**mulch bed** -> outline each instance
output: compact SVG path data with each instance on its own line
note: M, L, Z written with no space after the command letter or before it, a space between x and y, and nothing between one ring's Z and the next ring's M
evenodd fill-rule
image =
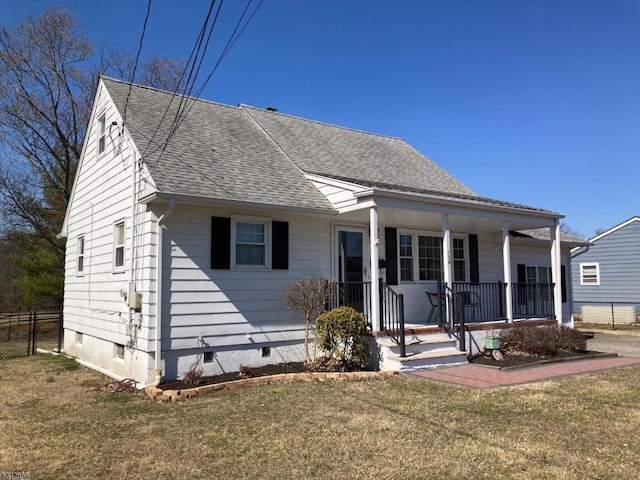
M524 354L508 353L504 353L502 359L493 358L491 350L478 354L467 357L470 363L495 367L504 369L531 366L542 364L581 359L602 357L612 355L600 352L590 351L583 351L573 352L559 351L552 355L542 356L537 356Z
M353 370L345 369L343 365L334 359L321 358L312 363L308 364L301 362L292 362L261 366L262 367L243 367L241 371L233 372L229 372L212 376L203 376L196 382L186 382L183 380L177 380L160 384L157 387L163 390L177 390L226 382L236 380L288 373L319 372L344 372Z

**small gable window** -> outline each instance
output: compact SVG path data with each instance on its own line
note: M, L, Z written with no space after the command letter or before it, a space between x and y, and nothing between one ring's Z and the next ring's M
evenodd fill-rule
M98 154L102 154L104 152L106 144L106 117L103 113L98 120Z
M580 263L580 281L581 285L600 285L599 268L599 263Z
M113 261L114 269L119 270L124 269L125 238L125 225L124 220L115 224L114 229L114 252Z
M84 236L79 236L77 239L77 273L81 275L84 271L85 245L85 240Z

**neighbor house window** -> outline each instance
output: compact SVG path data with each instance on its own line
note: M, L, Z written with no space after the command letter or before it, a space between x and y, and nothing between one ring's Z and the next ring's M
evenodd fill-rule
M268 267L268 255L269 225L269 221L250 221L238 220L234 222L234 243L233 248L235 256L235 266L244 267Z
M580 281L581 285L600 285L599 267L599 263L580 263Z
M441 236L401 233L399 237L399 264L401 281L414 281L413 271L418 271L418 281L425 281L444 280L443 242ZM453 238L452 245L453 271L453 281L462 282L466 281L467 264L465 238ZM417 256L413 246L417 244Z
M400 240L399 245L400 253L399 251L400 265L400 277L401 281L413 281L413 239L412 235L406 234L401 234L399 240Z
M115 343L117 344L114 344L115 358L120 359L124 359L125 352L124 345Z
M125 225L124 221L117 223L114 227L114 254L113 263L115 269L124 269L125 236Z
M84 271L85 246L85 241L84 236L79 236L77 240L77 273L82 274Z
M83 341L83 334L80 332L76 332L75 337L75 343L79 345L82 345Z
M98 154L104 153L106 142L106 117L103 113L98 120Z

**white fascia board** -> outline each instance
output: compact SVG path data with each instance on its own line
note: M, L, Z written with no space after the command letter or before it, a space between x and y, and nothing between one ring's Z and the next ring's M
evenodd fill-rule
M166 203L172 198L184 205L201 206L210 206L215 205L272 210L291 211L305 213L312 213L318 215L334 216L338 214L338 211L331 209L325 209L309 207L300 207L272 204L234 200L211 197L206 197L184 194L178 194L167 192L157 192L157 191L138 199L141 204L150 204L159 202Z
M631 218L594 237L589 240L590 242L594 242L620 229L625 227L633 222L640 221L640 216L635 216Z
M431 195L379 190L375 188L353 194L360 201L373 200L378 206L403 209L425 210L425 203L428 202L428 210L437 213L446 213L455 215L472 216L476 215L480 218L486 218L505 221L520 221L524 218L534 220L538 227L553 226L556 219L564 218L564 215L552 212L526 210L515 207L481 204L477 202L460 199L448 199Z

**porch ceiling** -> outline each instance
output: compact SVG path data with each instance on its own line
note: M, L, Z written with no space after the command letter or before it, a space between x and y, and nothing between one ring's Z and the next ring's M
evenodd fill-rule
M531 218L527 217L517 218L512 215L504 218L489 216L484 217L475 212L468 215L450 214L449 220L451 231L463 233L490 232L501 232L504 221L508 221L510 230L517 230L552 226L554 222L550 219ZM383 207L378 207L378 220L380 224L402 228L422 230L442 231L442 216L440 212L414 210ZM341 214L337 218L342 222L369 224L369 208L360 209Z

